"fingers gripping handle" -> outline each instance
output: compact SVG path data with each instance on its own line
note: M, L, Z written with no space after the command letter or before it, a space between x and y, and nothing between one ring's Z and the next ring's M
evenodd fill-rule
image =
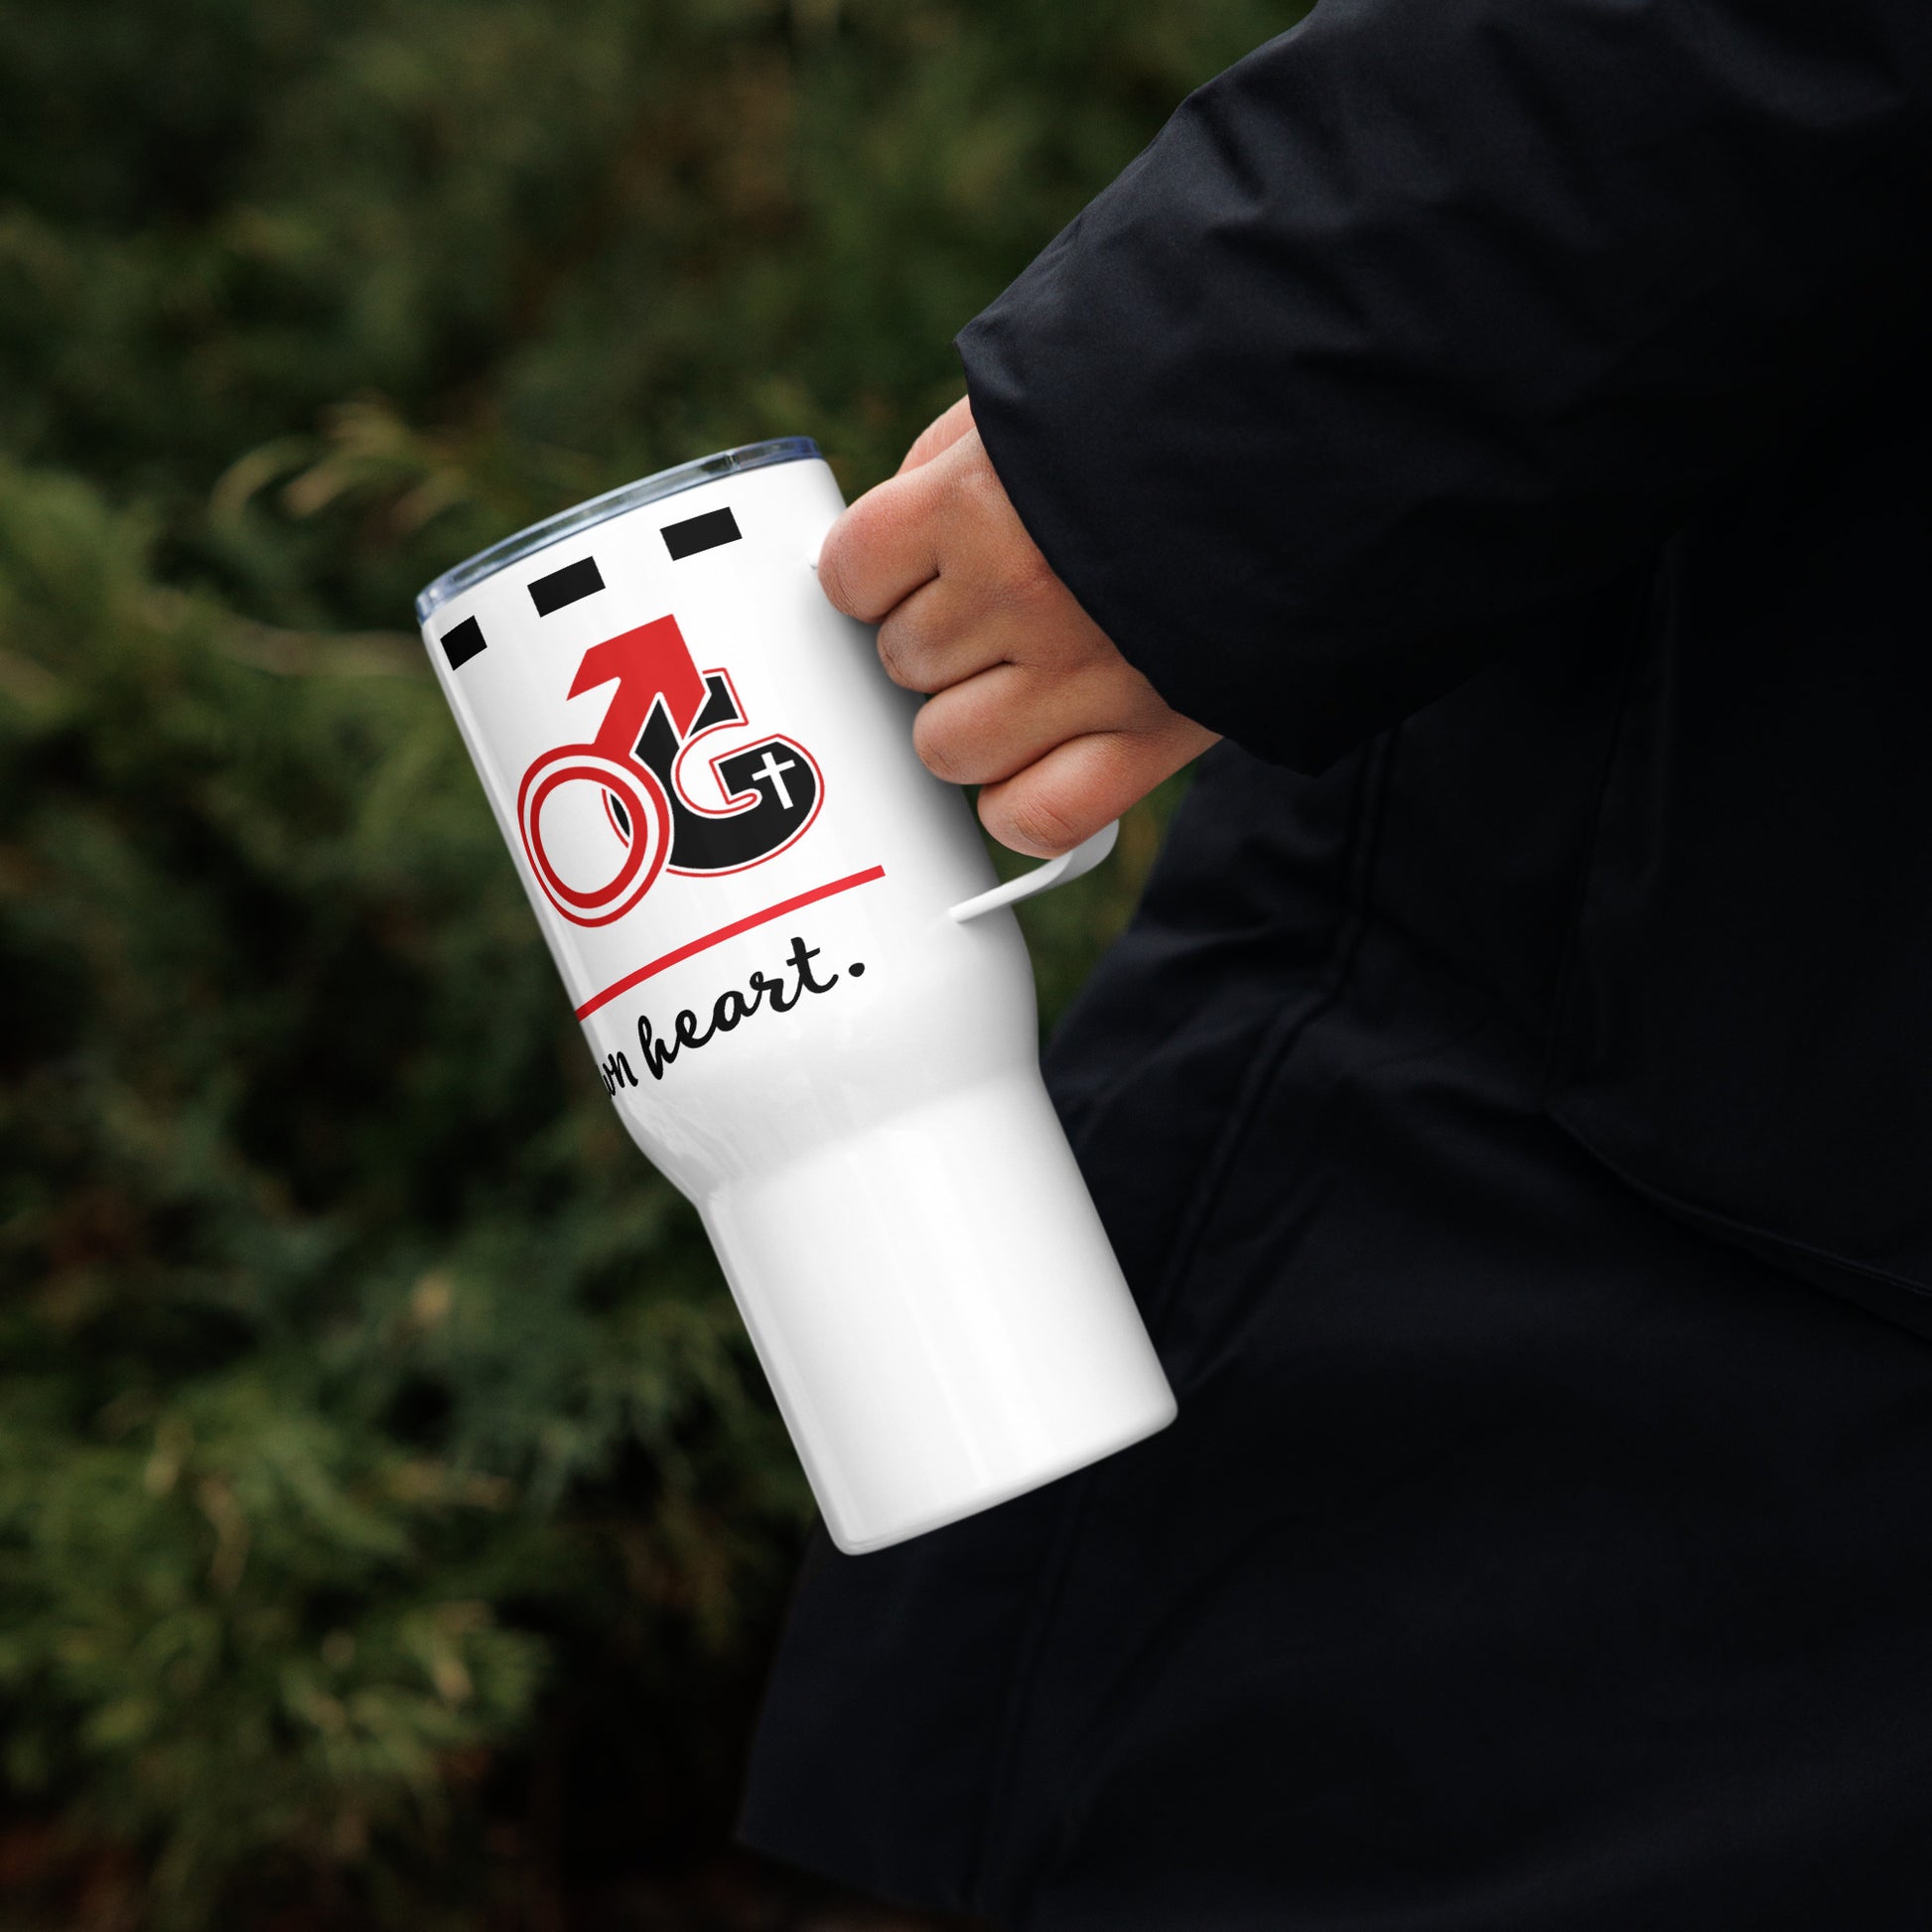
M1118 839L1119 823L1115 820L1067 852L1046 861L1029 873L948 908L948 918L962 924L1004 906L1011 905L1080 877L1098 867L1111 853ZM808 546L805 562L816 573L824 541L823 535Z
M1010 905L1068 882L1093 870L1108 857L1117 841L1119 826L1115 820L1069 851L1047 861L1027 874L950 907L947 915L955 922L963 923L1004 906Z

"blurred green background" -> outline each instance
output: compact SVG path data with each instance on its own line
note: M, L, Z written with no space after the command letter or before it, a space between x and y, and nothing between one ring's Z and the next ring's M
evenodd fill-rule
M409 624L412 593L445 566L542 513L672 462L774 433L816 436L856 494L960 388L949 339L1152 134L1186 89L1290 22L1299 7L1248 0L6 0L0 23L0 1925L17 1929L736 1927L875 1923L727 1850L745 1737L810 1512L802 1482L691 1214L621 1137ZM1136 813L1117 865L1028 912L1049 1022L1128 911L1159 833L1157 805Z

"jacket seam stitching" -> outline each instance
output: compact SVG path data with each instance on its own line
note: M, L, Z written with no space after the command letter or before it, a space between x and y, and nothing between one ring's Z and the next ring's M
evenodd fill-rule
M1652 558L1629 624L1624 658L1587 835L1582 850L1547 1018L1536 1089L1539 1107L1548 1107L1557 1090L1557 1065L1566 1012L1580 968L1585 918L1604 833L1604 823L1617 765L1629 723L1635 674L1648 619L1654 607L1663 554L1661 546Z
M1205 1225L1253 1119L1283 1060L1309 1025L1333 1006L1347 986L1366 923L1368 890L1380 836L1398 727L1370 750L1351 816L1347 841L1343 904L1335 926L1330 984L1313 1002L1292 1010L1277 1020L1230 1115L1229 1123L1202 1176L1147 1313L1158 1319L1191 1269ZM987 1896L990 1867L1004 1835L1003 1800L1039 1661L1063 1591L1072 1548L1089 1493L1088 1471L1071 1482L1050 1540L1035 1611L1015 1645L1016 1659L990 1768L967 1894L976 1907L1000 1902Z
M1309 1028L1334 1007L1348 988L1368 923L1370 883L1379 849L1399 726L1379 741L1367 759L1350 830L1342 905L1335 929L1327 984L1311 1000L1284 1012L1267 1032L1217 1146L1207 1162L1152 1300L1150 1315L1161 1320L1183 1289L1198 1258L1207 1225L1251 1132L1254 1120L1283 1063Z
M1775 1231L1646 1180L1600 1149L1584 1129L1554 1106L1545 1110L1547 1117L1617 1180L1682 1222L1698 1224L1751 1242L1785 1251L1922 1299L1932 1298L1932 1288L1891 1272ZM1768 1266L1778 1266L1771 1258L1752 1249Z

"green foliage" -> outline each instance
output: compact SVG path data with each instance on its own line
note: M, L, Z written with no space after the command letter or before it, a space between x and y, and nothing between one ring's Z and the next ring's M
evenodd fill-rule
M79 0L0 19L0 1921L124 1927L549 1925L556 1894L708 1852L725 1829L745 1726L809 1503L694 1219L618 1129L407 621L411 593L444 566L541 512L673 461L772 433L815 434L857 490L958 390L949 337L1155 129L1181 91L1292 18L1280 5L847 0ZM1158 832L1153 807L1129 824L1125 860L1030 913L1045 1007L1057 1012L1127 908Z

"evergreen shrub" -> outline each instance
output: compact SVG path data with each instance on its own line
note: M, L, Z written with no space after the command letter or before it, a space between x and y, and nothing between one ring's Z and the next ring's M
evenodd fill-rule
M1252 0L83 0L0 12L0 1923L90 1928L560 1925L602 1886L683 1869L724 1844L745 1735L810 1503L693 1216L621 1136L408 621L412 592L444 566L539 514L676 460L774 433L816 435L856 492L958 391L949 338L1149 136L1184 90L1293 17ZM1049 1019L1126 913L1159 832L1157 805L1130 822L1123 861L1028 914Z

